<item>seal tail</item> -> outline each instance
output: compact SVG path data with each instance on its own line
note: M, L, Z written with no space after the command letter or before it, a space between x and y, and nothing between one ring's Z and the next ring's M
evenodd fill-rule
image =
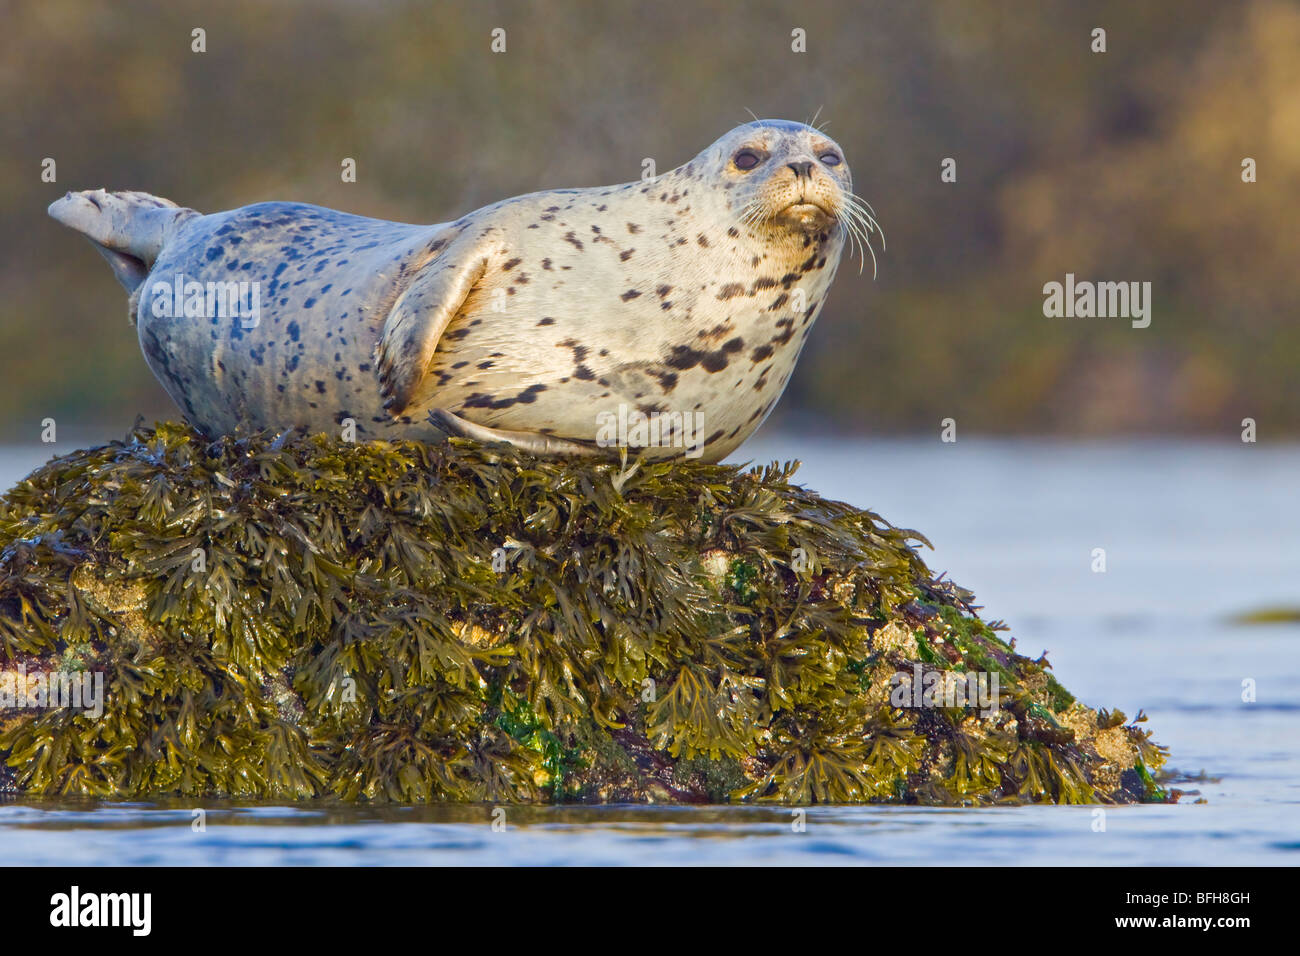
M87 236L108 262L120 283L132 294L141 285L178 224L198 214L194 210L180 207L168 200L142 192L126 191L111 192L99 189L70 192L49 206L48 213L55 220Z

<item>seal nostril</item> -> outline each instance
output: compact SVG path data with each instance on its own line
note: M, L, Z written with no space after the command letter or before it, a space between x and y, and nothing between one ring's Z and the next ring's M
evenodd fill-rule
M810 178L813 165L812 161L790 162L788 166L795 174L797 178Z

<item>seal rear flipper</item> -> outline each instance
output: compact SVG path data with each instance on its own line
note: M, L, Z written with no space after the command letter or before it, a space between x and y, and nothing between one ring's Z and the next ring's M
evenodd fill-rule
M467 259L463 257L440 258L421 272L402 290L386 318L381 338L375 348L375 358L385 410L396 416L410 405L447 326L458 313L475 284L481 279L487 268L487 256L475 255Z
M109 263L120 283L130 292L134 292L145 279L177 225L199 214L193 210L180 207L168 200L142 192L126 191L110 192L100 189L69 193L49 206L48 213L55 220L87 236Z
M484 443L503 442L530 453L541 456L576 457L594 457L602 454L596 447L539 433L495 429L470 422L444 409L433 409L429 415L429 420L440 430L448 434L472 439Z

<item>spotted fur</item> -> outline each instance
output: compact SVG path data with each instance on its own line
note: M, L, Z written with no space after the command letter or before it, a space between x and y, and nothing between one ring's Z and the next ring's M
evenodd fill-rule
M776 404L825 298L846 241L840 215L852 188L847 162L828 164L821 157L843 154L832 140L811 127L784 121L758 121L731 131L684 165L649 181L532 193L481 208L452 223L421 227L365 218L305 204L269 202L204 216L146 196L151 248L132 259L132 216L117 222L116 253L141 264L133 301L140 342L149 366L189 419L208 433L229 432L242 422L261 427L303 426L331 432L351 417L361 437L439 438L456 419L503 433L548 435L557 444L593 442L599 413L619 408L703 413L706 460L720 460L754 431ZM259 324L249 329L238 319L157 316L148 291L178 274L195 281L258 281L261 289ZM735 165L739 150L751 150L762 159L751 171ZM92 228L69 222L102 245Z

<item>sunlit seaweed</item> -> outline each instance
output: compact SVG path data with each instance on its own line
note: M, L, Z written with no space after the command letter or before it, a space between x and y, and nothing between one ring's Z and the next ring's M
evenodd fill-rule
M970 593L932 576L912 545L921 536L791 484L794 464L748 470L693 461L625 463L538 460L505 447L411 442L348 444L321 436L249 434L210 442L178 424L136 429L124 441L51 460L0 499L0 671L105 673L106 703L101 718L69 707L0 709L0 788L29 794L129 797L176 795L400 801L729 801L961 804L1126 802L1170 799L1153 778L1165 752L1118 712L1090 711L974 614ZM890 675L922 670L997 673L1001 698L992 716L967 706L900 707L891 702Z

